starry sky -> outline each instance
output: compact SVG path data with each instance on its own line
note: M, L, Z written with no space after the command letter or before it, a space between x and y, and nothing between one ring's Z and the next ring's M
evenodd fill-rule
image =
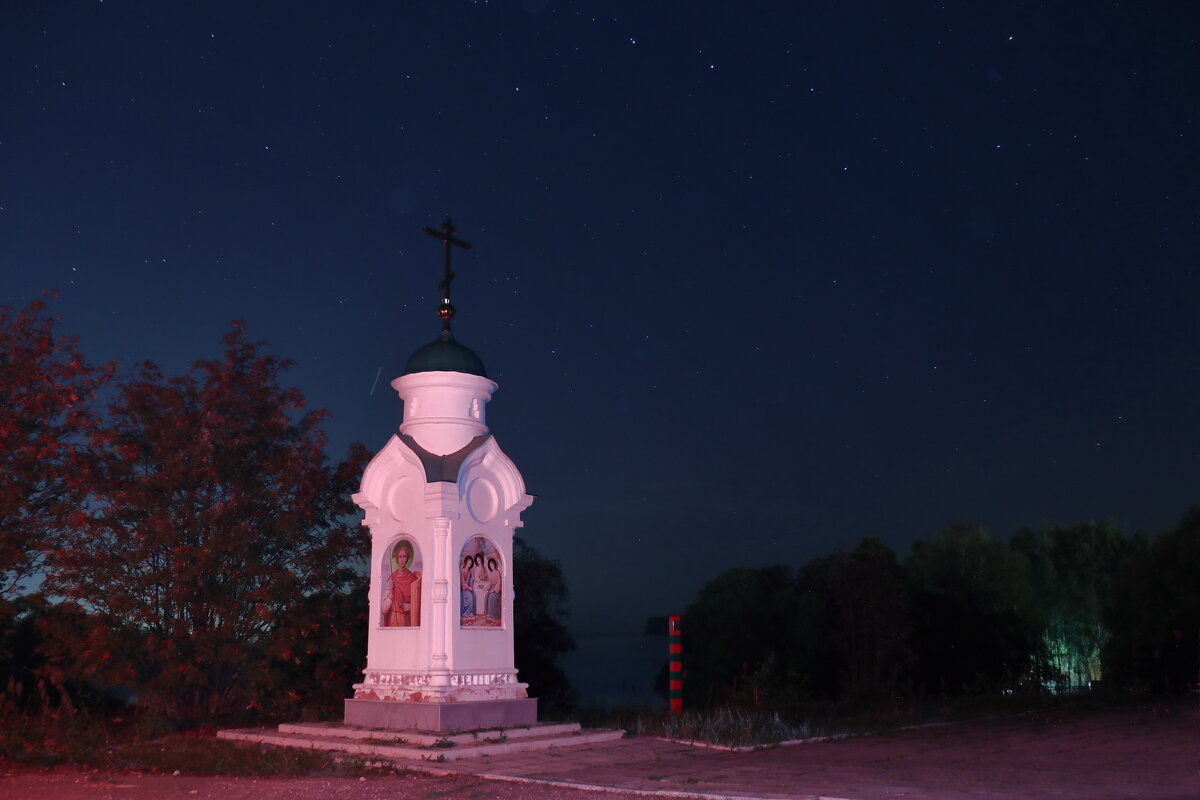
M542 554L561 560L572 594L573 623L580 634L639 633L645 617L682 610L703 583L732 565L799 564L875 534L898 550L952 522L978 522L1004 538L1023 526L1111 519L1128 531L1165 531L1200 497L1200 314L1200 108L1200 14L1192 3L576 2L53 2L8 0L0 10L0 303L22 306L48 287L62 292L54 307L91 360L158 361L170 373L217 354L231 319L297 363L285 377L333 415L327 427L336 458L356 439L380 449L402 416L391 382L414 349L436 337L442 246L420 232L450 214L473 251L455 253L455 335L480 355L500 387L488 410L489 426L537 496L522 533Z

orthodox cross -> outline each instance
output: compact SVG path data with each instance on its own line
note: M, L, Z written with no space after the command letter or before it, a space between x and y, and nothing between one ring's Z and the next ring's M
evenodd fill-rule
M455 276L451 269L451 246L457 246L467 250L471 249L471 244L452 235L457 231L449 216L443 222L440 231L428 226L423 227L424 232L444 242L444 277L437 287L442 290L443 297L438 310L438 315L442 322L443 333L449 333L452 319L455 313L455 309L450 300L451 288L451 283Z

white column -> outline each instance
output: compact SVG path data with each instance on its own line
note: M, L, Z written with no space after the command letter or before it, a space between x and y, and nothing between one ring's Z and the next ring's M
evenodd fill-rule
M433 616L432 621L433 643L431 673L431 685L436 686L449 686L449 672L447 664L446 642L447 638L448 560L448 545L451 519L447 517L434 517L432 521L434 529L434 551Z

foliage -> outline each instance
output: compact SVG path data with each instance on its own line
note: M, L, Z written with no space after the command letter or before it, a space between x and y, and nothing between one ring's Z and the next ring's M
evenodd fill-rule
M269 704L263 711L281 713L293 718L297 716L330 719L341 716L344 698L350 696L352 684L361 679L367 647L368 580L364 577L355 579L349 591L322 591L302 598L296 609L278 624L271 638L271 659L267 682L270 690L262 702Z
M1106 523L1083 523L1074 525L1020 532L1013 540L1012 547L1028 560L1032 585L1037 604L1045 613L1043 640L1045 651L1043 662L1038 669L1040 681L1073 687L1084 686L1101 677L1100 655L1108 636L1103 620L1106 605L1112 598L1121 564L1129 552L1129 540L1114 525Z
M1038 652L1045 622L1033 595L1025 559L978 526L952 526L914 544L905 566L914 609L914 645L918 653L914 678L921 691L941 695L982 694L1014 689L1026 676Z
M558 657L574 649L575 643L566 625L568 593L561 566L558 562L544 558L520 537L516 535L514 542L514 659L521 680L529 684L529 694L538 698L541 712L550 717L560 716L573 708L576 701L567 677L557 662Z
M791 688L804 682L795 669L802 663L792 650L804 638L793 634L814 620L799 614L801 599L792 570L782 565L761 568L738 567L726 571L704 586L694 602L685 609L683 620L685 683L685 705L707 707L728 702L753 703L756 693L784 701Z
M72 471L77 448L95 422L90 401L110 377L113 366L92 367L79 354L75 340L55 333L57 319L48 315L46 303L40 299L19 310L0 306L0 473L5 477L0 483L0 603L20 593L24 582L38 572L57 541L63 509L71 499L67 477Z
M37 646L37 637L29 607L29 599L20 597L11 603L0 604L0 687L5 688L8 701L19 710L28 710L36 700L35 691L38 670L43 660Z
M1200 572L1200 508L1192 507L1173 530L1150 541L1140 538L1134 542L1122 565L1105 617L1110 633L1103 652L1106 683L1111 682L1120 692L1184 694L1193 689L1200 674L1200 592L1196 588Z
M4 700L12 709L32 713L51 713L63 708L98 712L109 706L122 704L122 697L111 692L107 693L79 678L73 643L81 641L92 622L76 604L51 602L42 594L32 594L17 598L5 607L5 614L0 619L0 684L5 690Z
M842 659L837 650L834 632L833 598L830 587L835 561L832 556L810 560L797 571L797 605L791 638L794 648L791 655L789 680L792 688L790 694L792 700L803 702L839 696L843 680ZM768 693L768 698L789 697L789 693L777 689Z
M684 612L685 707L709 708L729 703L741 706L787 707L818 698L843 696L863 700L892 695L905 684L909 654L908 602L895 554L877 539L866 539L850 552L812 561L797 571L783 565L730 569L707 584Z
M889 707L896 711L931 696L943 704L950 698L1003 697L1078 690L1112 684L1120 692L1184 693L1194 686L1200 667L1200 594L1195 591L1195 576L1200 573L1200 509L1192 509L1173 532L1152 539L1127 537L1112 524L1087 523L1022 532L1004 544L977 526L953 526L915 543L902 568L891 551L877 539L865 538L852 551L812 560L796 571L784 565L729 569L706 584L684 614L684 700L687 709L743 708L797 713L821 703L835 703L841 710Z
M834 557L829 582L833 617L832 640L843 667L842 694L850 699L874 701L893 697L906 684L909 665L911 628L909 603L896 554L879 539L867 536L849 554L839 554Z
M123 384L104 421L91 434L89 457L73 477L73 489L88 496L69 520L69 532L51 565L46 587L87 611L94 621L75 647L82 665L102 680L139 686L146 703L182 714L224 712L255 701L255 687L268 684L265 668L271 635L279 626L299 624L311 594L342 592L355 574L355 561L365 556L366 536L345 518L354 510L348 498L366 454L358 445L340 465L327 464L320 424L325 412L305 411L301 392L279 387L278 378L289 362L265 355L237 323L224 338L224 360L200 360L189 375L169 378L149 363Z

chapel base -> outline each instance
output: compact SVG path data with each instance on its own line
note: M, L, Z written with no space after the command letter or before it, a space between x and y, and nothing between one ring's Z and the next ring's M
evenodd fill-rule
M477 729L533 725L537 723L537 698L439 703L381 700L345 699L344 723L350 725L386 729L437 732L468 731Z

